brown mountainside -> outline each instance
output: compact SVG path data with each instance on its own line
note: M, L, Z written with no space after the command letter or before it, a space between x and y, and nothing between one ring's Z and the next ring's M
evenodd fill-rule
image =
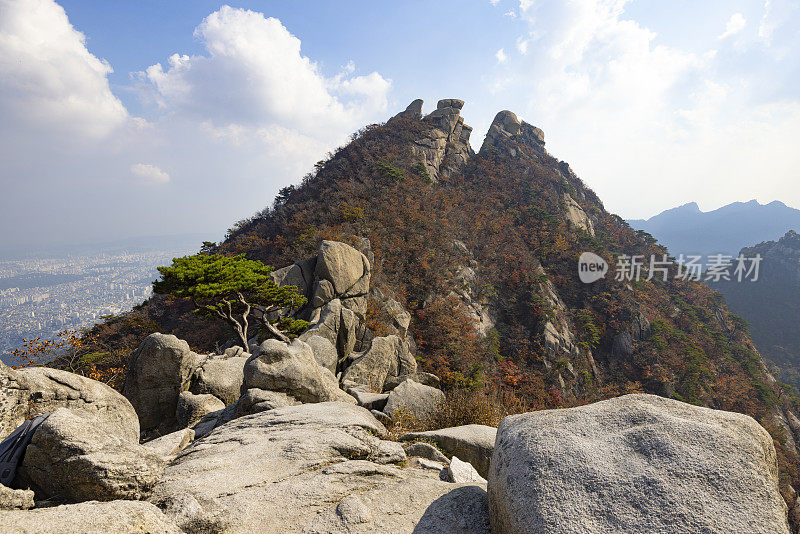
M740 319L729 312L719 295L700 283L678 279L671 267L668 279L615 280L614 263L617 255L662 255L667 251L646 234L634 232L621 218L606 211L598 198L568 167L545 151L543 132L507 111L498 113L479 152L469 146L470 131L460 114L463 101L441 100L435 112L423 117L419 100L385 123L366 127L314 169L300 184L283 189L272 207L236 224L223 242L207 249L221 254L244 254L279 268L312 255L325 238L355 244L367 237L374 255L368 324L377 335L394 327L375 294L396 299L412 314L410 329L422 368L439 374L449 394L490 404L501 413L580 404L630 391L644 391L705 406L750 414L771 432L779 449L784 497L792 503L797 472L797 451L791 421L792 400L767 372ZM184 337L197 349L210 349L231 337L223 328L199 323L187 304L157 296L136 310L95 329L105 346L129 348L154 329ZM600 255L612 266L605 278L588 285L578 280L577 259L584 250Z

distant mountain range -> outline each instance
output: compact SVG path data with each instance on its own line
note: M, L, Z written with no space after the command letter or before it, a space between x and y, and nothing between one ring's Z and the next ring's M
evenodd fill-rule
M800 231L800 210L792 208L778 201L762 204L755 200L747 202L736 202L708 212L701 211L695 201L662 212L646 220L629 220L628 222L634 229L646 231L655 237L661 244L666 245L672 255L689 254L711 255L720 253L736 256L742 248L766 241L779 239L790 230Z
M750 325L751 335L760 352L777 366L779 379L800 388L800 308L800 235L794 231L789 231L777 241L767 241L741 250L744 257L753 257L758 253L762 258L758 281L739 282L733 279L709 285L724 295L727 303L733 311L743 317Z

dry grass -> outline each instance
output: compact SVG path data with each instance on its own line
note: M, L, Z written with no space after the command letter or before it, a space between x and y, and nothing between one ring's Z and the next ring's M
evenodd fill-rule
M497 427L501 421L506 415L530 411L529 407L519 402L514 398L504 398L498 395L490 395L483 391L455 389L447 392L445 400L439 407L435 416L424 420L416 418L410 410L404 407L396 411L386 439L397 440L405 433L438 429L471 424L479 424Z

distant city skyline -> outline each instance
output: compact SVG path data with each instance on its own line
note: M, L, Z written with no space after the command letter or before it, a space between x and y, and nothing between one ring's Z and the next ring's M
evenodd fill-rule
M91 2L84 0L0 0L0 212L0 248L108 240L141 235L199 233L220 238L229 226L269 205L280 187L299 182L314 164L365 124L384 121L418 97L425 100L424 112L434 109L438 98L465 99L463 117L474 129L472 144L477 149L495 113L506 108L544 130L549 152L570 165L613 213L637 219L695 200L704 211L751 198L800 206L800 152L795 148L800 131L800 3L795 0L709 0L704 2L643 0L489 0L473 2L288 2L245 0L222 6L217 2Z
M75 330L95 324L104 316L119 314L146 300L152 293L152 282L159 276L156 267L169 264L174 256L196 252L195 246L168 250L155 250L133 253L122 252L116 253L100 252L88 255L72 255L60 258L35 258L0 261L0 359L7 360L11 350L22 347L23 339L33 338L52 339L62 330ZM14 282L25 282L15 286Z

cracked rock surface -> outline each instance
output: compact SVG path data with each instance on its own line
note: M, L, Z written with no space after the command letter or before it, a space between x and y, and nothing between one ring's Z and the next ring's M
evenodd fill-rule
M452 484L439 479L438 473L428 470L399 467L407 457L399 444L380 439L387 431L365 408L343 403L327 402L286 407L239 418L216 429L209 436L190 445L167 468L163 479L156 487L150 500L161 507L171 519L188 532L446 532L489 532L485 486Z
M139 440L139 425L135 410L126 398L105 384L65 371L43 367L31 367L18 370L13 370L0 362L0 441L27 419L48 412L52 412L61 407L88 412L99 419L104 426L111 429L124 439Z

